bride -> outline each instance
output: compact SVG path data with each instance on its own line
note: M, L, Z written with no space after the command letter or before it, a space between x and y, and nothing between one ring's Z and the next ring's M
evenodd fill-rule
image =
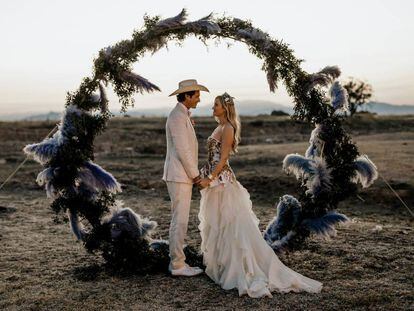
M233 99L229 94L225 93L216 97L213 109L213 114L219 124L208 139L208 162L201 170L202 179L199 185L202 189L199 216L200 223L199 227L202 239L201 248L204 263L206 267L205 273L216 283L226 290L237 288L240 296L246 294L251 297L272 296L271 291L287 292L292 291L296 292L301 291L316 293L320 292L322 287L321 283L304 276L290 269L283 264L263 238L258 226L259 221L253 212L249 193L236 179L235 175L228 161L230 154L237 152L237 147L240 140L240 122L237 115Z

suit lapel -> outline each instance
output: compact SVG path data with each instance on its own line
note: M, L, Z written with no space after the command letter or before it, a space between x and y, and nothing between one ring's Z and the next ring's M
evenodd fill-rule
M188 115L187 118L188 119L187 122L188 122L191 129L195 137L196 135L195 130L191 121L190 117Z
M197 140L195 130L191 122L191 120L188 114L188 110L187 109L183 104L177 102L176 109L182 113L186 116L187 123L187 127L190 127L191 131L193 134L194 139L197 145Z

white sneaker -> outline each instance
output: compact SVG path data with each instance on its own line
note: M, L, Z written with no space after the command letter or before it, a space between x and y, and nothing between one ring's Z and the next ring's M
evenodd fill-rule
M191 276L195 276L200 274L204 272L203 271L201 268L197 267L191 267L187 265L185 265L185 266L179 269L171 269L170 272L172 276L186 276L190 277Z

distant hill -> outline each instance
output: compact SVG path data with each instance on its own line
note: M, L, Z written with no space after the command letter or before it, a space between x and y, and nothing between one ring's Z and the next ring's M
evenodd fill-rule
M55 120L59 120L61 116L61 112L49 111L51 112L35 114L29 113L20 113L14 114L0 115L0 121L36 121Z
M366 105L360 109L357 110L360 111L367 111L381 115L397 115L414 114L414 105L393 105L385 103L377 102L371 102Z
M290 107L268 101L256 100L237 101L237 108L240 115L249 115L270 114L274 110L280 110L285 112L289 114L293 114L293 109ZM175 105L173 103L172 106L167 108L145 109L135 110L131 110L127 112L128 115L133 116L167 116L170 111ZM212 106L200 106L193 110L192 111L192 116L208 116L212 115Z
M293 113L293 108L284 105L262 100L246 100L237 102L237 107L240 115L251 115L253 116L263 114L269 115L273 110L279 110L291 114ZM372 112L381 115L397 115L414 114L414 105L393 105L385 103L373 102L366 105L360 110ZM22 114L0 115L0 121L8 121L25 120L29 121L50 120L60 120L61 113L52 111L44 114ZM135 109L127 111L127 115L132 116L167 116L173 105L170 107L147 109ZM207 116L212 115L212 111L211 106L201 106L192 112L194 116ZM114 115L122 115L118 112L114 111Z

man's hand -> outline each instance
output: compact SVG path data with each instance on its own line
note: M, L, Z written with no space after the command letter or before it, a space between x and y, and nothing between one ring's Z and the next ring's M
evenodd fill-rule
M199 175L193 179L193 183L197 185L199 185L199 184L202 179L200 175Z
M198 184L198 186L202 189L206 188L207 187L208 187L211 182L211 180L207 178L203 178L203 180L202 178Z

